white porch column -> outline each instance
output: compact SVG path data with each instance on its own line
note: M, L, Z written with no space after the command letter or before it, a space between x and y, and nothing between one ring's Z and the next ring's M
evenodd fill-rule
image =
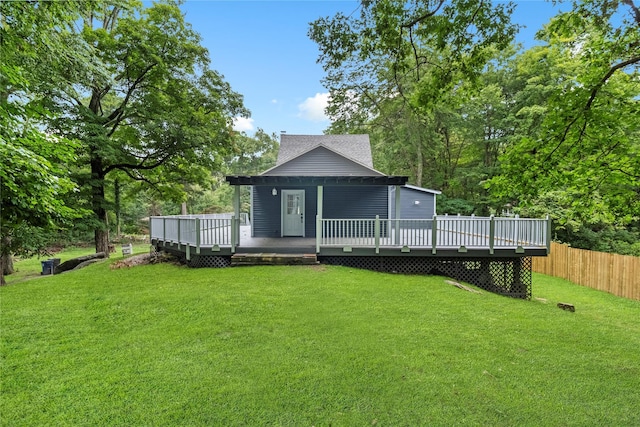
M318 187L317 185L317 215L321 220L323 217L323 186L319 185Z
M317 198L316 221L316 253L319 253L320 249L320 245L322 236L322 229L323 207L323 186L318 184L317 189Z

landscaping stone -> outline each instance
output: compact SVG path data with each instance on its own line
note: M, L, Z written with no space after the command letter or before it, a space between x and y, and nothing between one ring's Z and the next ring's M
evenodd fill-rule
M575 306L571 304L567 303L563 303L561 302L557 304L558 308L568 311L573 312L575 312Z
M54 270L54 274L58 274L63 272L72 270L77 268L77 267L81 268L89 264L82 264L87 261L107 258L105 252L99 252L97 253L83 256L71 259L64 262L58 265Z

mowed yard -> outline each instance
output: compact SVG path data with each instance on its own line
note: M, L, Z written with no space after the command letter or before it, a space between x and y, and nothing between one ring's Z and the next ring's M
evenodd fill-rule
M16 281L0 290L1 328L1 383L0 422L5 426L68 425L268 425L301 426L433 425L640 426L640 302L628 300L535 273L532 301L515 300L485 292L474 294L446 284L444 277L385 274L335 266L245 267L222 269L192 269L166 264L111 270L108 261L66 274ZM557 301L575 304L575 314L556 307Z

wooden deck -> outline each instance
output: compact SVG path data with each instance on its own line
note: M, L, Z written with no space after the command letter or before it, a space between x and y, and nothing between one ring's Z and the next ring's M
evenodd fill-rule
M320 256L365 256L502 257L547 256L550 246L550 223L548 219L446 216L438 216L427 220L377 219L317 219L316 230L321 230L316 237L302 238L293 237L271 238L251 237L251 227L230 215L208 215L151 217L151 244L184 252L188 258L193 254L216 255L232 255L238 253L314 253Z

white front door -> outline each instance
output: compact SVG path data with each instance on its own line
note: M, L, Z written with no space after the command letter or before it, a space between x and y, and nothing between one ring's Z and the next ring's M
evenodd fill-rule
M305 212L304 208L305 204L305 190L282 190L282 236L297 236L304 237L305 233Z

